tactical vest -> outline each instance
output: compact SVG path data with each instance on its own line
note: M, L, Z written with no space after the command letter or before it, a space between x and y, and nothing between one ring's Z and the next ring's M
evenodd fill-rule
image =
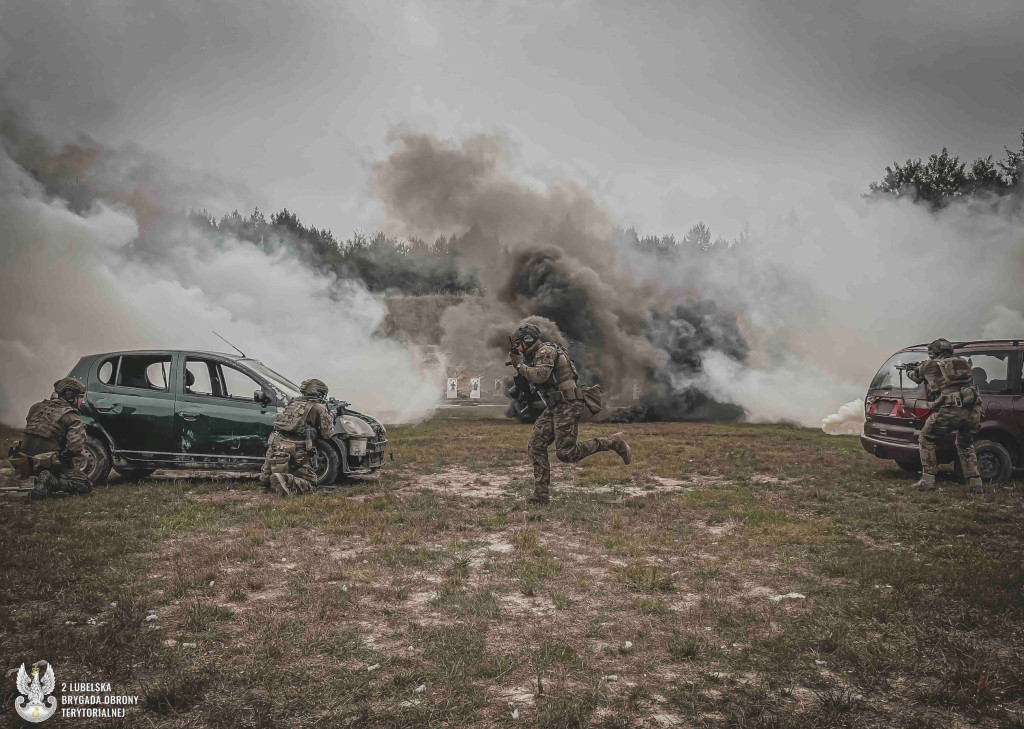
M276 430L289 437L306 438L305 427L309 414L315 405L315 401L301 398L295 398L279 413L274 417L274 425Z
M560 345L548 342L547 345L553 347L556 351L554 365L548 380L538 387L546 402L549 397L556 399L554 404L563 401L583 400L583 394L578 385L578 373L567 351Z
M35 404L30 409L26 419L25 433L63 442L67 429L58 421L69 412L76 412L74 407L62 399L48 399Z
M980 395L973 381L970 364L962 357L953 356L934 359L923 363L919 370L926 379L929 389L940 395L947 396L948 403L966 407L974 405L978 400Z

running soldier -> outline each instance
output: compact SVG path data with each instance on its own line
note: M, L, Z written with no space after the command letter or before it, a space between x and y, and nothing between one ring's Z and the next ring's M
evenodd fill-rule
M907 370L908 377L916 383L926 382L932 412L920 432L919 443L922 472L921 479L914 485L920 490L933 490L936 486L937 459L936 446L938 438L954 432L958 434L956 446L963 471L972 492L981 492L982 486L973 441L979 430L982 406L979 393L972 380L970 364L964 358L954 355L953 346L948 340L940 338L928 345L929 359Z
M86 387L78 380L68 376L54 383L54 393L50 398L32 405L26 419L24 444L8 458L21 479L34 479L31 499L40 500L59 493L84 494L91 491L91 485L85 474L88 462L85 446L87 432L78 413L85 399Z
M265 491L273 491L283 497L293 493L308 493L315 489L317 476L309 460L316 436L329 440L333 434L333 418L324 403L328 390L327 384L316 378L305 380L300 387L301 396L294 399L274 419L275 429L268 441L268 451L259 477Z
M524 324L517 329L512 339L509 364L514 366L518 375L534 386L544 402L546 408L535 423L527 448L534 469L535 491L528 503L546 505L550 502L550 467L548 449L554 442L558 459L563 462L575 463L599 451L615 451L627 465L631 462L631 450L621 431L606 437L577 442L579 421L586 407L578 381L577 371L566 350L558 344L541 341L539 328L531 324Z

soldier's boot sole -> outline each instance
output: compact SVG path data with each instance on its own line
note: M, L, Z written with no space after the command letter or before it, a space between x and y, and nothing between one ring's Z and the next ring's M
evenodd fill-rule
M286 480L283 474L274 473L271 477L271 486L274 493L280 496L289 496L291 493Z
M35 485L31 494L32 500L43 500L54 493L59 484L49 471L43 470L38 473L35 478Z
M923 473L921 478L913 486L920 491L931 491L936 489L936 479L934 474Z
M631 452L631 448L625 440L623 432L619 431L608 437L608 444L609 448L618 454L626 465L630 464L632 459Z

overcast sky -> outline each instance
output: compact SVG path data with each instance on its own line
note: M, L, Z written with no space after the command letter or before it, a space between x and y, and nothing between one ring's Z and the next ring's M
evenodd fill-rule
M0 0L0 100L49 135L87 134L114 146L134 144L190 166L242 180L252 192L241 204L293 209L306 222L345 236L357 229L373 231L383 218L380 206L369 196L370 166L387 155L389 131L424 131L453 141L481 132L503 135L509 146L508 168L520 179L539 185L558 177L587 185L618 220L647 232L681 234L700 218L727 236L796 208L813 190L855 196L894 159L924 156L945 146L963 158L1002 153L1004 145L1017 146L1024 116L1024 3L1019 0L716 0L712 2L482 2L418 0L397 3L312 0Z

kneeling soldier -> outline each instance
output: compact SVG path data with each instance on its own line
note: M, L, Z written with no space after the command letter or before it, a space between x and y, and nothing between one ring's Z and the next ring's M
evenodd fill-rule
M545 505L549 503L550 467L548 448L554 442L558 459L563 462L575 463L599 451L615 451L627 465L631 462L631 450L620 431L610 436L577 442L579 421L586 406L579 386L576 369L565 349L557 344L541 341L539 328L531 324L524 324L517 329L513 337L510 361L517 373L538 389L546 407L535 423L527 448L534 467L535 491L529 503Z
M91 491L91 485L84 473L88 463L85 447L87 433L78 412L85 400L86 387L78 380L67 376L54 384L54 395L30 407L24 430L26 435L23 446L9 457L16 472L23 479L35 478L30 498L41 499L58 493L83 494Z
M922 362L915 368L906 370L908 377L916 383L926 382L933 412L927 419L920 433L919 446L922 468L922 478L915 484L919 490L931 490L935 488L937 467L936 443L940 437L954 432L958 434L956 446L963 471L973 493L983 490L973 443L974 437L979 431L982 407L979 393L972 380L970 364L963 358L954 355L953 346L948 340L939 338L928 345L929 360Z
M314 491L318 477L309 461L317 433L324 440L333 436L333 418L324 403L329 387L322 381L316 378L305 380L300 387L301 397L294 398L274 419L275 430L269 438L266 458L261 470L260 479L266 491L272 490L281 496Z

